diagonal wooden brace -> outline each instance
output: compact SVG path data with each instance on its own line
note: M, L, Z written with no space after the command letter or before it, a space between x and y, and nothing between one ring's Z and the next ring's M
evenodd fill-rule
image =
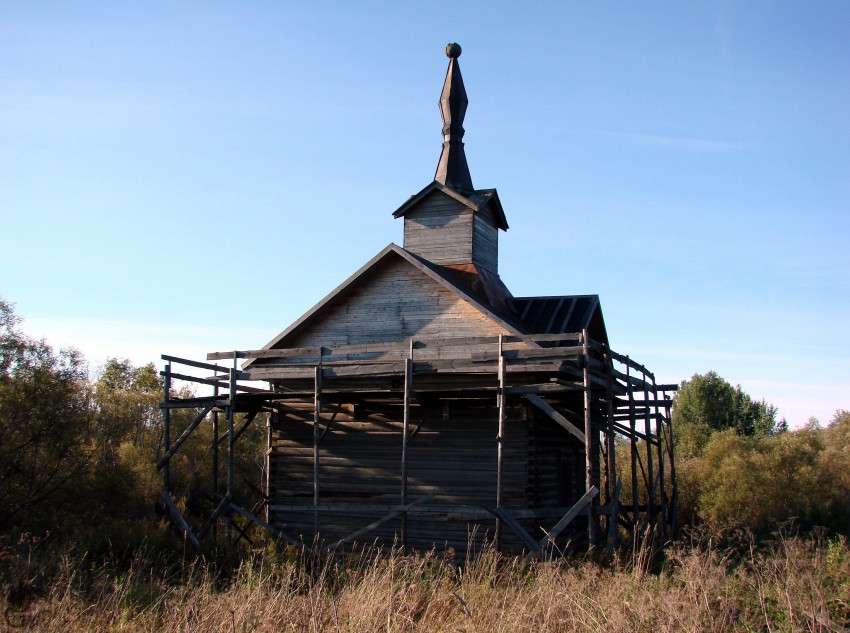
M221 502L199 530L198 533L198 537L202 537L208 531L221 515L230 509L229 507L231 499L229 492L223 498Z
M399 516L411 508L415 506L430 500L435 496L432 492L414 501L391 512L385 516L333 544L327 549L333 549L343 544L352 542L359 537L369 532L383 524Z
M549 542L554 543L557 537L584 509L599 493L597 487L592 485L585 495L577 502L571 508L539 542L540 549Z
M158 470L165 466L176 453L180 446L187 440L190 435L198 426L212 409L212 405L206 407L196 416L192 422L177 439L163 456L157 462L156 466Z
M532 550L532 554L538 553L541 546L513 517L505 508L496 508L495 510L488 508L483 508L501 520L513 530L528 547Z
M585 434L574 424L540 397L535 394L525 394L523 397L546 414L584 444L586 441Z
M250 512L236 505L231 503L229 509L243 516L269 532L278 539L283 540L299 548L309 549L301 542L285 534L282 529L277 530L272 526L254 515Z
M191 543L196 549L200 549L200 544L198 539L170 497L167 491L162 491L162 497L169 511L170 515L178 524L184 532Z

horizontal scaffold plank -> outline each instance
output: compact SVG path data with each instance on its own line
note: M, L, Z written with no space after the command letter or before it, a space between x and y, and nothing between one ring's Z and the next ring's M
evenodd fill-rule
M316 506L304 504L270 504L269 511L274 514L299 513L310 514L314 512L345 515L349 514L353 515L387 513L398 511L403 511L404 506L385 504L362 504L339 502L341 503L321 503ZM476 520L485 520L491 518L492 514L480 506L458 504L454 505L446 504L423 504L408 509L407 512L412 515L447 515L451 519ZM531 508L515 508L506 506L515 519L530 519L560 517L570 509L565 507L535 509Z
M299 357L306 356L329 356L400 351L405 353L410 347L410 340L387 342L299 348L287 348L218 352L207 353L207 360L223 360L237 358L249 359ZM496 346L499 342L499 337L492 336L488 337L449 337L428 341L413 340L414 358L417 352L436 348L480 346L491 344ZM578 341L581 335L573 332L562 334L518 335L505 335L502 340L503 344L569 341ZM573 348L549 348L547 349L574 349Z
M225 380L216 380L171 372L160 371L160 375L164 376L168 375L173 379L181 380L225 388L229 388L229 382ZM236 385L236 390L248 393L271 393L263 389L241 385Z

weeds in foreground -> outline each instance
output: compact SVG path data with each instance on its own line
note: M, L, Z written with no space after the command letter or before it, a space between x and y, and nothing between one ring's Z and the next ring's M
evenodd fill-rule
M224 576L212 563L188 562L175 566L139 554L120 568L110 564L92 566L86 557L71 552L52 563L50 583L32 561L18 561L14 580L5 566L0 630L65 631L521 631L841 631L850 629L850 553L845 539L823 540L782 537L764 546L743 551L718 549L709 542L672 547L657 571L649 572L627 555L605 564L579 560L563 560L552 563L526 562L485 551L462 565L437 552L407 555L373 549L360 553L317 556L289 551L268 552L243 561L235 571ZM32 592L20 588L22 577L31 578Z

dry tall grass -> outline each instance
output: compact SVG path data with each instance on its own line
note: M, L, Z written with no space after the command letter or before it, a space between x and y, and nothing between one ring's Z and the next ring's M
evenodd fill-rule
M226 583L214 577L208 566L191 564L167 573L155 571L155 566L137 562L125 573L87 567L70 557L42 595L14 604L7 586L2 606L7 618L0 629L22 627L34 631L351 631L520 631L841 631L850 629L850 554L845 540L817 541L785 537L767 548L721 551L709 545L672 547L657 570L647 571L645 561L527 563L486 552L460 566L438 553L404 556L397 553L323 557L269 555L242 564Z

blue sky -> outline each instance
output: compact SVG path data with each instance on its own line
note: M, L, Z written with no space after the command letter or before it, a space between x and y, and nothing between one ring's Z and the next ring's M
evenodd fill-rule
M95 367L111 355L146 363L164 353L201 357L206 351L260 347L391 241L401 243L403 226L390 213L432 179L442 143L437 102L447 62L442 49L451 40L463 45L461 64L469 98L465 142L474 185L498 188L511 227L500 243L501 276L515 295L599 293L613 348L648 365L662 381L675 382L712 369L758 398L775 403L793 426L814 415L826 423L837 408L850 408L850 2L746 2L546 3L368 2L2 3L0 13L0 295L16 304L28 333L83 350Z

